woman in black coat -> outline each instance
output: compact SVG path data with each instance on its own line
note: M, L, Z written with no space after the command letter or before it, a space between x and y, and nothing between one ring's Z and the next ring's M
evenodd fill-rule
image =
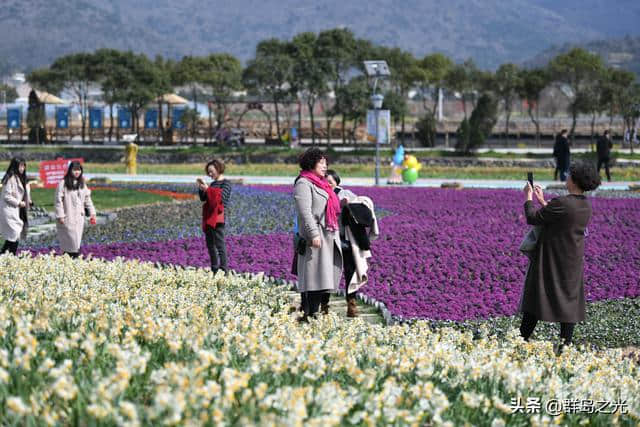
M520 333L527 341L533 332L538 320L561 323L561 344L555 349L558 354L562 351L562 346L571 343L575 323L583 321L585 317L585 300L583 280L584 262L584 247L586 230L592 214L591 206L584 193L596 189L600 183L600 177L592 163L576 163L571 166L566 185L570 195L553 199L547 203L540 187L536 185L533 190L528 182L524 189L527 198L524 207L528 224L542 227L532 258L530 267L526 278L521 308L523 315ZM534 195L542 207L535 211L532 200Z

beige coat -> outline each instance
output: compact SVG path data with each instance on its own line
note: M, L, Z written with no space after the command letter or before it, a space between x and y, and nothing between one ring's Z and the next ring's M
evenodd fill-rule
M28 207L31 202L29 184L25 189L17 176L13 175L2 188L0 203L0 231L4 239L13 242L26 238L27 232L27 225L20 219L19 210L19 202L24 201Z
M351 294L360 289L368 280L368 264L367 259L372 256L370 250L362 250L357 244L350 227L345 227L345 237L351 244L355 267L355 271L348 286L348 293ZM363 196L359 196L354 198L349 199L349 203L362 203L370 209L373 219L373 224L369 231L369 238L371 241L377 239L379 235L379 228L375 214L373 202L369 197Z
M325 191L317 187L307 179L301 177L297 182L294 189L294 196L299 232L302 238L306 239L308 245L305 252L304 256L298 256L297 266L298 270L298 292L327 290L333 292L338 290L342 269L342 257L340 239L338 230L330 231L326 228L325 217L325 211L329 196ZM310 246L312 239L320 237L322 241L321 248L314 248Z
M64 224L57 223L57 235L61 250L65 252L78 252L80 247L85 223L85 207L89 210L91 216L95 216L95 209L91 199L91 192L86 185L78 190L70 190L66 188L62 180L56 189L55 198L55 213L57 219L64 219Z

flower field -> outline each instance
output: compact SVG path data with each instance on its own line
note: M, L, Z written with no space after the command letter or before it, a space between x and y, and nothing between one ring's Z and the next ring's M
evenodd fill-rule
M523 213L521 192L507 190L455 190L408 188L383 189L359 188L355 192L372 197L380 211L381 238L374 242L369 284L362 290L364 294L381 302L398 319L428 319L441 322L473 322L496 319L507 330L504 320L516 314L526 268L526 258L516 250L527 228ZM123 209L114 223L88 229L82 253L106 259L121 257L173 265L205 267L210 264L200 228L200 201L192 201L151 207ZM611 304L631 306L636 314L640 309L637 298L640 290L640 198L591 197L594 213L586 246L585 288L588 302L596 303L588 309L604 306L611 312ZM241 272L264 273L269 276L292 280L291 274L293 206L289 187L251 187L235 186L227 218L228 249L231 268ZM621 325L619 333L594 339L600 344L639 344L638 331L627 318ZM146 191L193 192L192 185L154 185L136 186ZM30 243L36 253L47 253L55 242L50 238ZM589 328L581 332L578 327L576 339L593 343ZM586 320L595 326L603 319L597 314Z
M371 325L358 320L346 322L332 314L299 326L287 312L286 288L266 282L262 276L213 275L204 269L159 268L136 261L72 260L66 257L0 256L0 425L289 425L293 426L366 425L546 425L550 424L635 425L640 421L640 374L639 365L616 349L594 352L570 347L557 359L548 341L522 342L513 330L502 340L481 330L477 335L448 328L432 330L427 322L390 326Z

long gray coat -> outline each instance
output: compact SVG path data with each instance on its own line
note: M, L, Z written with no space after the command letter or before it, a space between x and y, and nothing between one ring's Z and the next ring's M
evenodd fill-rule
M88 208L91 216L95 216L96 212L91 199L91 192L86 185L78 190L70 190L66 188L62 180L58 186L55 193L55 211L57 219L64 218L64 224L57 223L57 235L61 250L65 252L78 252L80 247L85 223L85 208Z
M329 196L325 191L319 188L305 178L300 178L297 182L294 189L294 196L296 212L298 219L299 234L307 241L307 247L304 256L298 256L297 264L298 272L298 292L327 290L333 292L338 290L342 269L342 257L339 231L330 231L326 228L325 217L325 211ZM322 240L322 248L314 248L310 246L312 239L320 236Z
M544 207L536 211L531 201L525 203L525 212L528 224L542 226L542 230L531 258L531 262L525 282L521 311L533 314L537 319L545 321L576 323L585 319L585 299L583 279L585 232L592 214L591 205L585 196L570 195L553 199Z
M31 203L29 185L25 189L18 177L13 175L2 188L0 200L0 231L4 239L13 242L26 238L27 229L19 214L19 202L24 201L28 207Z

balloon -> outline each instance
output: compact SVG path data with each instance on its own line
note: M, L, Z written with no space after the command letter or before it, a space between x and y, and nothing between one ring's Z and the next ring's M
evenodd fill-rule
M409 155L406 161L406 167L411 168L416 168L419 163L418 162L417 158L413 155Z
M416 169L412 168L408 168L403 171L402 176L403 180L407 183L411 184L415 183L418 178L418 172Z
M399 166L403 163L404 155L404 149L402 145L399 145L396 150L393 159L394 164Z

